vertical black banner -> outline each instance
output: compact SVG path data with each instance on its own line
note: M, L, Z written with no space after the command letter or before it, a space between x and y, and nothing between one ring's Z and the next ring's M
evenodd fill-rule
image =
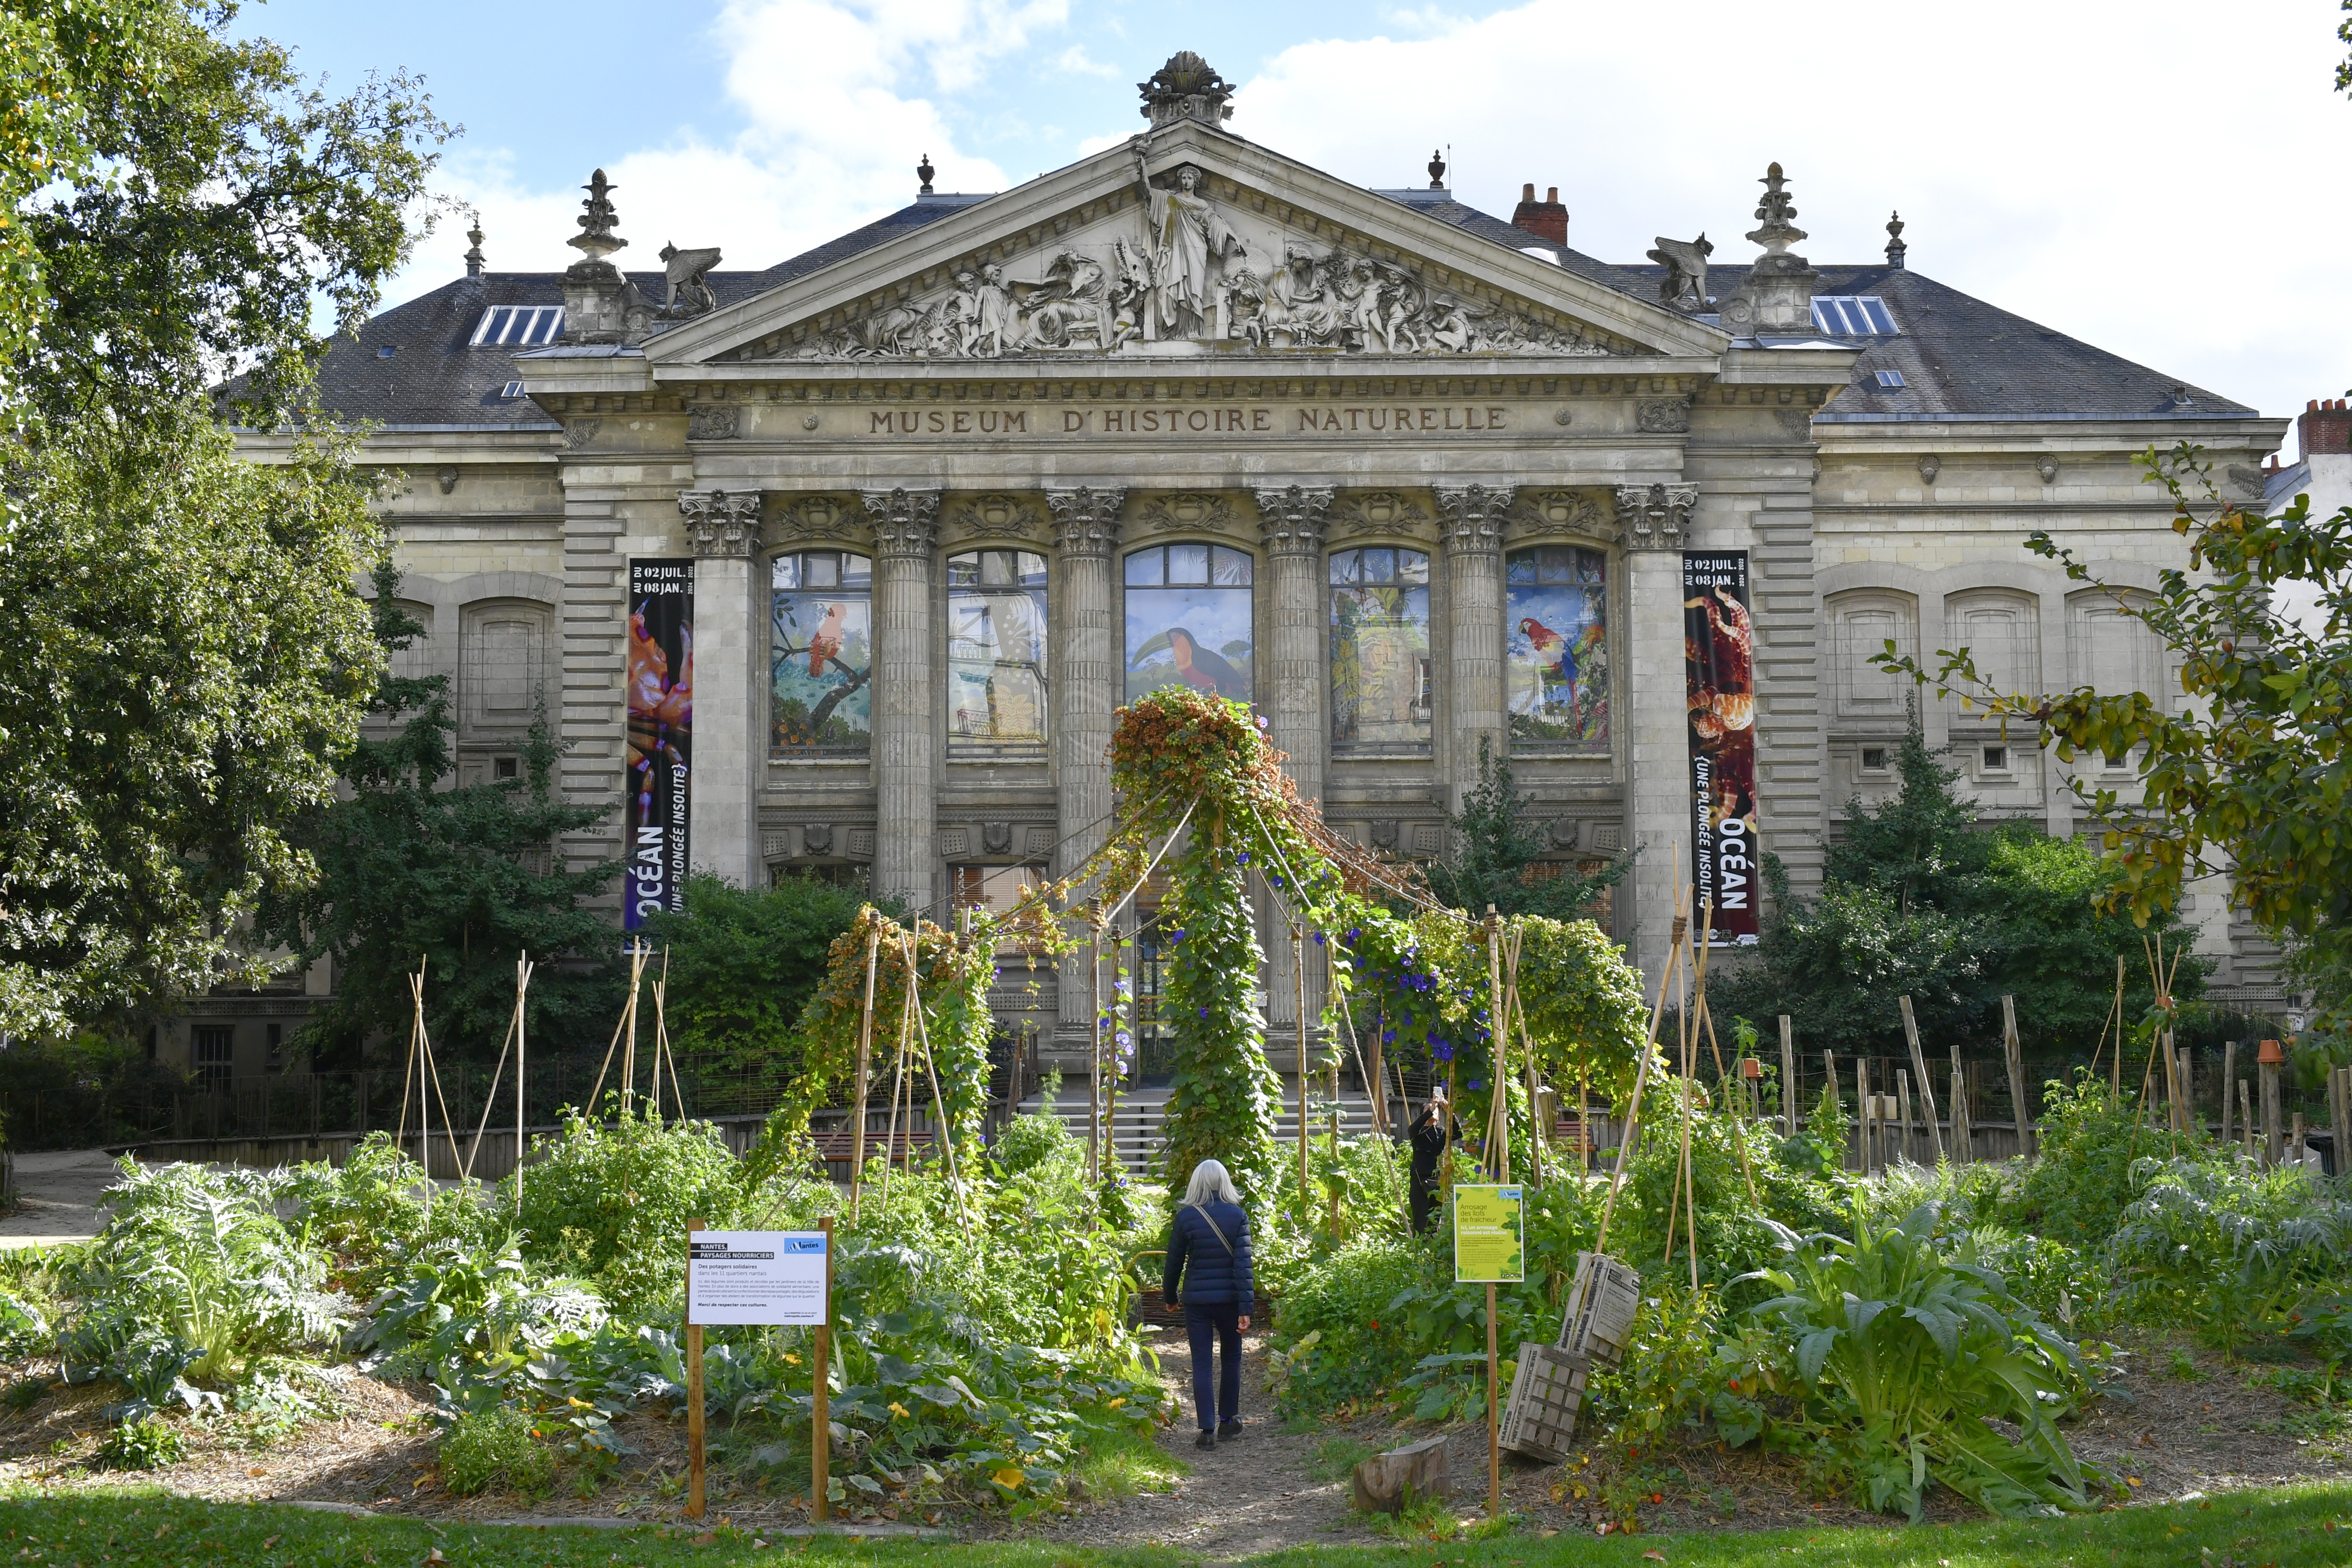
M655 910L683 909L683 880L691 860L688 833L692 713L692 634L695 563L691 558L632 559L628 565L627 681L628 761L626 824L625 929L635 931Z
M1717 939L1748 945L1758 941L1759 847L1757 827L1753 665L1748 552L1693 552L1683 555L1692 823L1693 930L1697 931L1706 900L1713 900L1713 931Z

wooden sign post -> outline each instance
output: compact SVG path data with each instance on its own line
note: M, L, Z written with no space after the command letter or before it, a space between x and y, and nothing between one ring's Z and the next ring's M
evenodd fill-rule
M1486 1283L1487 1374L1489 1447L1489 1517L1499 1517L1502 1510L1499 1447L1501 1413L1498 1400L1497 1282L1517 1283L1524 1279L1523 1188L1515 1184L1456 1185L1454 1195L1454 1243L1457 1281Z
M832 1216L824 1217L816 1232L709 1231L700 1219L689 1219L686 1328L689 1479L687 1517L700 1520L706 1508L703 1328L707 1325L811 1326L814 1331L812 1518L821 1521L828 1517L829 1409L829 1322L832 1285Z

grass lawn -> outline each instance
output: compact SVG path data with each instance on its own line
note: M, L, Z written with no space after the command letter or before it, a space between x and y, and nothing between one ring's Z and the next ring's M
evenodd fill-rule
M113 1496L54 1499L24 1492L0 1500L0 1562L89 1568L176 1568L215 1562L255 1568L425 1564L436 1551L453 1568L631 1568L773 1563L780 1551L850 1565L921 1564L921 1568L1171 1568L1196 1559L1167 1548L1101 1552L1042 1544L946 1545L909 1541L779 1540L763 1547L751 1535L722 1528L699 1535L655 1530L535 1530L362 1519L263 1505L205 1504L131 1489ZM1546 1565L1678 1563L1698 1568L1782 1568L1790 1562L1844 1568L1994 1568L2042 1564L2091 1568L2186 1563L2202 1568L2290 1568L2352 1563L2352 1486L2315 1486L2233 1494L2206 1503L2173 1504L2046 1521L1594 1539L1515 1535L1480 1542L1296 1550L1263 1561L1272 1568L1542 1568Z

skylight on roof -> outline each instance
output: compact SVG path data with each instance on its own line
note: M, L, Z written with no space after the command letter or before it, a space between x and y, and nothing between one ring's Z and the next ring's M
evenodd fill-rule
M1875 378L1878 385L1883 388L1900 388L1906 385L1905 378L1898 370L1880 370L1875 373Z
M503 399L510 400L520 399L525 395L524 382L518 380L507 382L500 395Z
M1819 331L1834 335L1899 335L1899 330L1879 296L1813 296L1811 302L1813 320Z
M554 342L562 331L564 311L562 306L493 306L485 310L468 346L541 346Z

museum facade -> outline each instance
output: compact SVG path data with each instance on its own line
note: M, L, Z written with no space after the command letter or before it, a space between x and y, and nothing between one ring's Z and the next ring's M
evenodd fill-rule
M716 251L663 251L661 272L623 270L620 200L597 174L565 274L494 272L475 247L466 278L383 313L326 359L330 408L373 423L367 459L404 477L384 511L424 639L404 658L453 681L463 777L506 776L541 704L562 731L563 792L612 812L565 853L629 864L614 921L669 900L688 867L751 884L801 872L860 882L936 914L1070 868L1099 842L1113 807L1105 752L1118 705L1170 683L1254 703L1307 796L1341 834L1403 858L1438 856L1484 748L1508 758L1549 853L1567 865L1637 855L1605 914L1639 964L1656 971L1680 882L1692 882L1734 941L1756 930L1759 850L1776 854L1804 895L1845 802L1889 791L1909 691L1867 661L1887 641L1917 651L1966 644L2005 687L2177 689L2152 639L2021 544L2046 530L2140 592L2180 552L2164 495L2142 482L2135 454L2196 441L2232 494L2257 499L2283 423L2000 311L1908 268L1898 219L1882 263L1811 264L1780 166L1762 183L1750 262L1711 268L1703 237L1617 266L1569 247L1565 207L1533 190L1508 221L1458 203L1433 161L1427 188L1362 189L1234 135L1226 85L1194 56L1177 56L1143 88L1146 132L1004 194L920 194L877 223L766 271L720 270ZM2076 828L2063 767L2029 740L1931 700L1922 717L1990 815ZM2274 994L2264 950L2210 888L2190 909L2222 988ZM1052 987L1003 997L1070 1066L1083 1064L1089 1000ZM1266 986L1278 1042L1293 990L1279 973ZM1726 170L1727 218L1748 205Z

